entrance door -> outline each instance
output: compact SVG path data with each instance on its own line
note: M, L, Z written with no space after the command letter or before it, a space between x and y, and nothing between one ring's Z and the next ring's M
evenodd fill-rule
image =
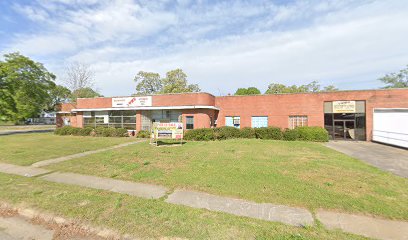
M334 123L334 128L333 135L334 133L333 139L336 140L354 140L356 139L355 134L355 120L335 120Z

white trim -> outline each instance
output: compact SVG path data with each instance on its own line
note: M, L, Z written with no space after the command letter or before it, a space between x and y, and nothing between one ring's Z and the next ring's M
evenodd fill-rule
M169 106L145 107L134 107L114 108L98 108L78 109L73 109L70 111L74 112L93 111L100 111L119 110L172 110L191 109L207 109L220 110L220 109L214 106L203 106L200 105L196 106Z
M55 113L60 114L68 114L72 112L64 111L59 111Z

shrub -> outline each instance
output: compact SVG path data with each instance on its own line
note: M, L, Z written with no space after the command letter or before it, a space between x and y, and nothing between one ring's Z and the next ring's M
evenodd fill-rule
M298 140L299 136L299 134L297 130L298 129L286 129L283 133L283 140L288 141L294 141Z
M243 138L254 138L256 137L255 130L254 128L247 127L240 129L240 137Z
M90 136L90 135L93 130L93 128L91 127L86 127L81 129L80 130L79 135L82 136Z
M66 126L59 128L55 130L55 134L64 135L71 135L73 127L69 126Z
M213 129L209 128L203 128L199 129L193 129L186 131L184 135L184 139L188 140L201 141L206 141L215 140L215 134Z
M239 138L240 136L240 131L238 128L232 127L227 127L228 126L224 127L216 128L214 130L215 139L222 140L228 139Z
M280 128L276 127L262 127L260 128L255 128L255 130L256 138L263 139L268 139L281 140L282 138L282 132Z
M98 128L94 129L91 127L80 128L76 128L69 126L65 126L61 128L58 128L53 132L57 135L63 135L84 136L94 136L115 137L124 137L128 136L128 133L126 129L122 128L114 128L96 127Z
M329 138L327 130L321 127L298 127L296 129L298 133L298 139L300 140L307 141L326 142L327 142Z
M96 136L103 136L103 134L105 127L98 126L100 127L97 127L94 129L96 134Z
M102 132L102 136L105 137L116 137L116 129L114 128L104 128Z
M70 131L70 135L77 136L79 136L81 132L82 128L78 128L72 127Z
M54 134L57 135L62 135L61 132L62 128L57 128L54 130Z
M149 131L145 130L142 130L138 132L136 136L136 137L141 138L149 138L150 136L150 135Z
M115 132L116 137L128 137L129 135L127 129L123 128L117 128L116 127Z

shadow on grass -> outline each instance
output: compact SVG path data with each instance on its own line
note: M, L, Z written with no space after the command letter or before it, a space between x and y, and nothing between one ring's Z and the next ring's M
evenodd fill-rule
M185 144L187 143L185 141L181 142L180 140L170 140L166 141L160 140L158 142L157 140L157 145L155 146L181 146Z

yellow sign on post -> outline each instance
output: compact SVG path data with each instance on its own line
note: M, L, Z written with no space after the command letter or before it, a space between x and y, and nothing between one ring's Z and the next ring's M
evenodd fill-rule
M183 123L179 122L167 123L159 123L155 122L152 126L151 133L151 139L150 143L155 143L156 147L158 139L173 139L180 140L181 145L182 144L183 138Z

